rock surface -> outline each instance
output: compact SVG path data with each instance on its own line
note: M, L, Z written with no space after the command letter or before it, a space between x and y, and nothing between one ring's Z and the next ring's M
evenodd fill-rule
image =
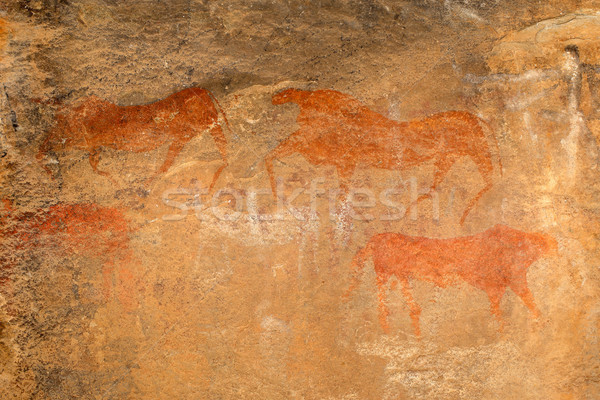
M13 399L596 399L600 390L600 326L599 187L598 8L594 1L420 1L350 0L297 1L11 0L0 2L0 178L1 184L0 260L0 398Z

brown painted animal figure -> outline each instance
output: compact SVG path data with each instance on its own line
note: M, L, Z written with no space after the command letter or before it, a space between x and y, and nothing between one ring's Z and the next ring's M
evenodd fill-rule
M484 129L491 131L487 123L469 112L452 111L435 114L425 118L402 122L391 120L369 109L351 96L332 90L320 90L310 91L294 89L287 89L271 97L273 104L296 103L301 109L296 121L301 128L293 133L266 156L264 160L275 196L275 181L272 162L299 152L313 165L331 165L337 169L341 186L345 191L355 169L358 165L393 170L401 170L432 161L435 169L433 183L429 192L419 197L417 202L431 195L456 161L462 157L468 157L472 159L484 180L485 186L468 204L460 220L462 224L469 212L485 192L492 187L493 164Z
M211 190L222 171L227 165L227 142L219 121L217 107L221 113L224 121L228 125L226 117L216 99L209 91L199 88L188 88L175 93L164 99L144 105L120 106L93 96L88 97L75 106L62 106L58 112L54 126L41 145L37 157L41 161L50 151L80 149L89 152L89 160L93 170L99 174L110 178L109 173L98 170L101 148L109 148L134 152L147 152L169 143L168 153L162 165L154 175L166 172L182 149L190 140L208 129L222 158L223 164L216 172L211 183Z
M523 232L503 225L497 225L476 235L447 239L435 239L408 236L397 233L384 233L373 236L364 248L358 251L352 263L353 271L352 283L344 296L348 297L359 283L359 274L368 258L372 256L377 280L380 323L385 332L389 330L387 319L389 312L386 303L388 281L395 276L401 288L410 309L415 335L420 336L420 328L419 317L422 310L413 298L410 287L410 279L417 279L430 282L439 287L445 287L461 280L485 292L490 300L492 313L502 325L500 306L500 301L508 287L519 296L532 313L537 317L539 313L527 283L526 275L529 267L538 259L551 251L557 252L557 241L547 234Z

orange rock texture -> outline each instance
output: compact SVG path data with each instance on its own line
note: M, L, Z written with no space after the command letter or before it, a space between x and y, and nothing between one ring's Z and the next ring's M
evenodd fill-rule
M331 0L170 0L0 0L0 399L194 399L442 399L597 399L600 395L600 147L600 4L593 1Z

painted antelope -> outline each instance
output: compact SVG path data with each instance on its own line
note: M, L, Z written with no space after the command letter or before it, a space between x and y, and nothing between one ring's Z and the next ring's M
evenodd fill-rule
M218 110L222 115L224 122L229 126L226 117L217 100L208 90L197 88L188 88L175 93L164 99L149 104L126 106L120 106L93 96L88 97L75 106L60 108L56 118L55 124L43 142L36 157L41 162L51 151L77 149L86 150L89 154L89 162L96 173L110 178L108 173L98 169L102 147L139 153L153 150L168 143L169 147L165 160L154 176L166 172L171 166L177 156L188 142L208 129L222 158L223 164L214 174L210 188L214 186L221 172L227 165L227 142L220 124ZM44 168L50 173L49 167Z
M358 251L352 262L353 274L352 282L344 297L348 297L361 281L359 275L366 261L372 256L378 289L379 317L382 328L385 332L389 331L387 319L389 312L386 302L388 282L393 276L400 285L408 306L416 337L421 335L419 317L422 310L413 298L410 286L410 280L416 279L430 282L441 288L457 283L461 280L485 292L491 302L491 312L503 327L499 303L508 287L520 297L531 312L537 317L539 313L527 284L526 271L536 260L548 253L557 251L557 241L547 234L523 232L503 225L497 225L476 235L447 239L435 239L408 236L397 233L384 233L373 236L364 248Z
M334 90L311 90L287 89L272 96L272 103L276 105L292 102L298 104L300 112L296 120L300 128L277 146L264 159L274 195L275 191L275 181L272 162L300 152L312 165L331 165L337 169L341 186L345 190L356 167L360 165L391 170L401 170L432 161L435 169L432 186L429 192L419 197L417 202L431 195L456 161L462 157L469 157L474 161L484 181L485 185L468 204L460 220L462 224L470 211L485 192L492 188L493 163L484 130L492 130L486 122L472 114L464 111L452 111L439 113L425 118L402 122L391 120L371 110L352 97Z

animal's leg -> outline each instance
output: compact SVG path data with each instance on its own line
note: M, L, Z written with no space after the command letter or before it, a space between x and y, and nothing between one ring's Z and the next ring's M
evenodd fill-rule
M106 177L110 180L113 185L118 186L117 182L111 177L109 173L105 171L101 171L98 169L98 165L100 160L100 149L96 148L90 152L89 159L90 164L93 170L98 174Z
M502 318L502 314L500 308L500 303L506 289L505 287L501 287L503 288L491 289L486 292L490 301L491 312L494 316L498 322L500 327L500 331L503 331L504 327L504 322Z
M185 145L189 140L185 139L186 140L174 140L169 147L165 160L160 168L155 172L154 177L159 174L165 173L172 165L175 159L179 154Z
M432 185L428 192L419 196L416 201L412 202L406 210L404 215L408 215L412 207L417 205L421 201L429 197L431 197L443 180L455 161L454 158L443 155L441 155L436 161L434 165L434 176Z
M492 188L493 184L491 182L486 184L484 188L470 201L463 214L460 220L460 224L462 225L470 211L483 195L486 192Z
M354 289L358 287L360 283L360 274L368 257L372 256L372 245L370 241L366 246L358 251L353 259L352 264L352 278L351 283L345 294L341 297L348 299L350 295Z
M401 278L402 292L409 307L410 311L410 315L412 322L415 334L415 336L420 337L421 333L420 326L420 319L421 309L419 305L415 302L410 288L410 284L407 278Z
M353 271L351 282L348 288L342 296L343 300L347 300L349 299L351 294L360 284L360 278L359 271Z
M354 171L354 166L339 166L338 164L337 169L340 183L340 187L344 195L337 218L338 218L336 229L336 243L346 246L350 240L352 225L349 194L349 189L348 184ZM351 210L355 212L357 210Z
M284 158L293 154L299 150L296 144L292 139L299 135L300 135L300 131L296 131L289 137L283 141L264 158L265 167L267 171L274 198L277 198L275 177L273 169L273 160L278 159Z
M223 163L223 164L215 173L209 189L211 193L214 186L222 171L228 166L227 155L227 141L220 125L217 125L210 129L210 133L220 153Z
M470 201L462 216L460 220L460 224L462 225L470 211L483 195L486 192L492 188L493 184L491 182L487 183L486 183L485 187Z
M522 277L522 278L515 281L511 282L510 287L523 301L524 303L536 318L540 317L540 312L535 303L534 298L532 294L527 285L526 277Z
M454 158L443 155L438 158L434 166L435 168L434 177L432 185L429 191L425 196L431 196L432 194L438 187L442 182L449 171L455 162Z
M389 333L389 327L388 323L387 318L389 314L389 310L387 306L387 278L377 275L378 298L379 320L382 328L385 333Z
M475 205L483 195L485 193L492 188L493 184L492 182L493 166L491 160L491 156L488 151L487 155L489 156L484 155L478 156L478 160L476 160L480 173L484 180L485 184L484 188L470 201L463 214L460 221L461 226L463 224L467 216L470 211Z

